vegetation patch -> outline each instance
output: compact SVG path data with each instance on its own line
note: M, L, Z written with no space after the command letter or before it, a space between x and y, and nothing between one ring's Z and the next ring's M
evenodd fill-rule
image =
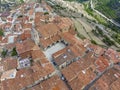
M3 36L4 34L3 30L1 28L0 30L0 36Z
M102 41L109 46L115 45L116 46L114 41L110 40L106 35L104 35L104 39Z
M11 56L15 56L18 55L16 49L17 48L13 48L11 55Z
M3 50L1 54L4 58L5 58L5 57L7 54L8 50Z
M107 26L108 24L104 18L97 14L91 9L90 4L90 3L86 4L83 4L84 6L85 11L90 15L96 19L99 23L104 25Z
M87 38L83 35L79 33L77 33L77 36L82 39L83 39L83 40Z
M109 18L111 18L119 22L120 22L120 15L119 17L120 11L119 12L120 8L120 2L119 4L120 0L93 0L93 3L95 3L95 9L99 10L101 12L106 16Z
M96 41L95 40L91 40L91 44L92 43L96 45L98 45Z
M21 3L24 3L24 0L20 0Z
M45 12L44 15L49 15L49 13L47 12Z

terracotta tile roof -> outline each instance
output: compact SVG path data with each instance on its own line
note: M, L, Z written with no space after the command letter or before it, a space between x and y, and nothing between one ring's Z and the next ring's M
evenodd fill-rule
M41 64L46 64L47 63L48 65L49 61L46 59L48 58L44 58L40 60L40 64L43 65Z
M40 20L44 14L43 12L37 12L35 13L35 17L34 21L36 26L40 24L42 22Z
M97 80L94 84L90 89L91 90L97 89L102 90L111 90L109 89L114 90L118 90L120 88L119 83L120 83L120 79L118 74L120 74L120 72L117 70L113 68L111 69L110 69L104 74L103 74L101 78Z
M33 60L38 59L40 60L45 58L45 57L44 53L40 50L33 50L32 53L32 58Z
M96 76L93 69L91 69L92 66L87 67L89 68L82 68L81 64L78 60L77 62L75 62L71 64L63 69L62 70L63 75L64 75L72 89L75 90L80 90L94 79Z
M79 79L78 78L78 77L74 78L69 84L71 86L72 90L80 90L82 87L82 85Z
M12 29L16 32L22 31L22 27L20 23L16 23L14 26L14 29Z
M43 40L45 39L40 39L41 45L43 48L47 48L48 46L52 45L53 41L49 38L47 39Z
M97 45L91 44L91 43L87 45L87 47L93 50L95 54L95 55L99 56L103 54L105 53L103 52L107 51L103 48Z
M32 28L32 24L30 23L25 23L27 24L23 23L22 24L23 29L31 29Z
M106 57L100 56L95 62L95 63L97 66L98 71L102 72L103 71L109 66L109 63L108 59L104 58Z
M1 82L2 86L2 90L19 90L23 88L28 85L32 84L33 82L33 78L32 80L31 73L32 73L30 69L22 69L18 71L15 78L13 79L5 80Z
M82 89L85 86L89 83L95 78L95 75L94 72L90 70L90 68L84 71L84 74L83 71L79 73L79 75L71 81L70 81L71 84L70 84L72 86L73 89L76 88L76 90ZM74 84L75 82L74 81L76 81L76 85ZM83 80L83 78L85 79ZM78 85L77 83L79 83ZM73 84L73 85L72 84ZM74 86L73 86L74 85ZM78 88L79 87L79 88Z
M61 38L59 35L54 35L56 36L53 36L47 39L40 38L40 42L42 47L45 48L46 48L56 42L62 39Z
M81 67L81 63L77 61L75 62L74 62L69 66L71 70L75 72L75 74L77 74L84 68Z
M109 48L105 53L105 56L106 54L109 58L110 59L115 63L120 62L120 57L119 53L114 50Z
M34 50L40 50L40 47L37 45L36 45L31 49Z
M84 49L84 46L78 43L76 44L75 44L69 48L74 52L74 54L77 56L81 56L85 53L86 49L85 47Z
M120 78L120 71L116 70L113 68L109 70L100 78L107 84L110 85L115 81Z
M120 65L114 65L114 68L118 70L120 70Z
M28 51L31 51L32 49L35 45L33 41L29 39L24 41L20 43L17 43L16 45L16 49L19 55L20 54L21 54Z
M40 86L41 88L42 86L43 90L49 90L50 88L49 82L47 81L45 81L41 83Z
M65 53L66 49L67 49L69 48L65 48L61 50L60 50L52 55L54 59L55 58L56 58Z
M53 72L54 70L53 66L49 63L45 63L39 64L40 63L36 63L30 68L33 70L33 74L34 78L33 76L34 80L37 80Z
M24 33L21 34L20 37L21 40L25 40L29 38L31 38L31 31L29 30L25 30Z
M38 18L42 16L43 15L45 14L42 12L36 12L35 15L36 18Z
M28 16L25 16L17 18L17 20L15 20L20 22L18 23L22 23L20 24L26 26L24 24L29 21L29 17Z
M52 64L50 63L44 63L46 64L42 64L42 65L44 69L47 73L48 74L52 73L55 69L54 68Z
M77 33L74 28L72 28L68 31L73 35L77 34Z
M43 15L45 14L42 15L41 13L40 15L36 15L35 20L34 18L35 25L36 27L40 27L41 25L45 25L50 22L50 16L48 15Z
M54 54L53 53L53 57L56 63L59 65L63 64L63 63L71 60L75 58L76 57L73 52L69 47L67 47L59 51Z
M76 75L74 71L70 68L70 66L65 67L67 68L62 69L62 72L64 76L65 76L68 81L71 81L73 78L74 80L74 78Z
M90 53L86 53L88 54L86 55L78 61L81 63L81 67L84 69L89 67L90 65L94 65L95 60L96 60L93 56L93 52L88 52Z
M55 35L53 34L57 34L58 30L59 30L57 26L56 25L52 23L47 23L49 24L46 24L37 28L37 30L45 40L45 38L50 38L48 37Z
M40 86L42 90L69 90L67 86L65 84L58 76L55 76L51 77L51 78L47 80L42 82L40 85Z
M35 81L39 80L39 79L44 77L45 74L46 76L45 72L42 72L38 71L40 72L37 71L32 74L34 76L33 79Z
M15 85L17 84L13 83L15 81L13 79L9 79L9 80L2 81L1 84L1 90L18 90L18 88L15 88Z
M64 31L65 30L69 30L70 28L73 24L73 22L68 18L60 17L59 16L60 20L58 18L56 25L57 23L57 25L60 29Z
M60 35L56 35L51 38L51 39L53 42L57 42L57 41L61 40L61 39Z
M109 86L103 81L100 79L89 89L92 90L97 90L95 89L102 90L109 90Z
M2 63L4 70L5 71L12 69L17 68L18 64L17 66L17 60L11 57L6 57L8 58L2 59L1 63Z
M118 79L114 82L111 84L110 89L113 90L119 90L120 88L120 84L119 86L120 82L120 78Z
M62 34L62 38L70 44L73 45L77 42L76 41L75 39L76 39L73 35L68 32L66 32Z
M82 84L86 85L93 80L96 76L94 72L89 68L84 70L83 70L79 73L78 78L81 82ZM84 81L83 79L84 77Z
M33 83L34 82L32 74L32 70L28 69L21 69L21 70L17 72L16 77L14 83L16 83L16 88L18 88L18 90L24 88L24 87L29 85Z

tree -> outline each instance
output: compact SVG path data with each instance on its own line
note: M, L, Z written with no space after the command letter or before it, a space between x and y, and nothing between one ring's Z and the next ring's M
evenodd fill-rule
M15 56L18 55L16 49L17 48L13 48L11 55L11 56Z
M24 0L20 0L21 3L24 3Z
M3 36L4 34L4 33L0 28L0 36Z
M8 50L3 50L1 54L4 58L5 58L5 57L7 54Z
M45 12L44 15L49 15L49 12Z
M81 14L81 17L84 17L84 14Z

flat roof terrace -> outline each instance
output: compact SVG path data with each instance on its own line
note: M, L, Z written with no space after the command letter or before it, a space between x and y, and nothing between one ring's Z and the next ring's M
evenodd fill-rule
M46 50L44 51L43 52L48 59L48 60L52 61L53 60L52 55L60 50L64 49L66 46L64 43L60 42L57 43Z

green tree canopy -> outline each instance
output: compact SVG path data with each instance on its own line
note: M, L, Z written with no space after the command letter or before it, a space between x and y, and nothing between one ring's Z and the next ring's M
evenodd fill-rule
M4 34L3 30L1 28L0 30L0 36L3 36Z
M17 54L16 48L13 48L11 55L12 56L16 56Z

